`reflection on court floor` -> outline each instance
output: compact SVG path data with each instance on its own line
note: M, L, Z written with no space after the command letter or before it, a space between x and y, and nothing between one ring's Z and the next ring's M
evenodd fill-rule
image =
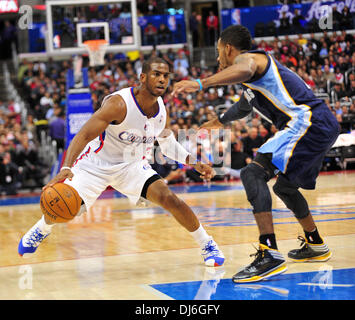
M152 285L153 288L174 299L179 300L281 300L355 300L355 280L354 276L355 272L355 268L333 270L331 266L323 264L318 272L307 272L281 275L272 279L259 282L244 284L235 284L229 279L221 279L223 276L223 271L217 271L212 274L212 271L206 271L206 279L202 281L186 282L164 284Z

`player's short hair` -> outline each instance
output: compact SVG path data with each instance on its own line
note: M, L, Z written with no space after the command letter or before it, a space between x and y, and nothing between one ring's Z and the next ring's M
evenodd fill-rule
M170 66L168 62L165 60L161 58L157 57L155 57L148 59L149 60L143 62L142 71L142 73L147 74L151 69L151 64L156 63L162 64L166 64L169 68L170 71Z
M223 30L220 36L220 41L224 43L225 44L229 44L233 46L237 49L242 51L243 50L250 50L252 46L252 38L250 33L248 29L245 27L241 25L232 25Z

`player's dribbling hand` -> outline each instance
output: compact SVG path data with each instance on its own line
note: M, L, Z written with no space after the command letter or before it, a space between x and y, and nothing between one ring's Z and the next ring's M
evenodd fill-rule
M187 80L183 80L174 84L172 94L172 96L176 96L180 93L190 93L198 91L200 88L200 86L198 82L196 81Z
M71 180L73 177L74 176L71 170L67 169L63 169L51 180L41 189L44 190L48 187L52 186L57 183L60 182L65 181L63 180L67 179Z
M200 178L209 181L214 177L216 173L214 169L208 165L200 162L198 162L194 165L194 169L200 173Z

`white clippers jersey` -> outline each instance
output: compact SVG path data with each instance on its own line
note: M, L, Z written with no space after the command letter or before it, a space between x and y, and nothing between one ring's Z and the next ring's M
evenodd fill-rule
M82 153L77 160L78 161L85 158L101 164L114 165L120 163L137 161L146 159L148 160L153 156L154 146L154 142L156 138L164 130L166 123L166 109L161 96L157 101L159 106L159 110L155 116L148 119L140 107L133 93L133 87L120 90L111 94L111 96L118 94L122 97L126 104L127 111L126 116L122 123L116 125L110 124L102 134L87 145Z

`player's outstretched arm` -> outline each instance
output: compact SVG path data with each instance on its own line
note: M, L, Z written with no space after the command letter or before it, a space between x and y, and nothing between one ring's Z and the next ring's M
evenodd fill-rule
M232 121L240 119L245 117L254 109L252 108L257 106L257 101L255 95L250 89L246 89L243 93L238 101L229 108L226 112L215 118L201 125L200 129L206 129L208 130L222 128L226 124Z
M188 93L195 92L203 88L207 88L212 86L223 85L227 85L245 82L252 78L255 73L257 69L257 64L255 60L253 55L245 53L240 55L236 57L234 64L215 74L207 78L201 79L201 85L195 80L183 80L174 84L172 95L175 96L181 93Z
M115 121L117 124L122 122L126 115L126 105L122 98L118 96L113 96L104 101L104 102L100 109L93 114L91 118L87 121L73 139L70 144L66 153L66 157L62 167L63 169L50 181L42 188L44 189L49 186L51 186L60 181L62 181L68 178L70 179L74 176L70 169L77 158L88 143L100 135L107 127L111 122Z

